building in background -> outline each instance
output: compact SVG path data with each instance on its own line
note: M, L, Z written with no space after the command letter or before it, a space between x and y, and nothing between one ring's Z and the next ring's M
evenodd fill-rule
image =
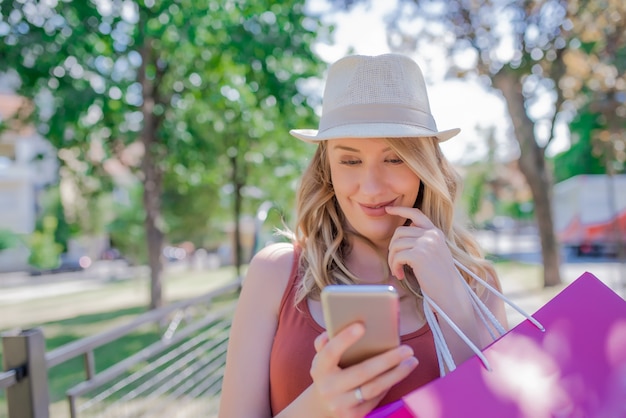
M6 90L0 88L0 229L9 231L19 235L27 235L34 231L37 217L39 193L47 186L58 181L58 164L54 147L37 133L33 126L19 122L16 118L24 116L33 109L29 101ZM0 271L13 271L27 268L28 251L25 245L0 252Z

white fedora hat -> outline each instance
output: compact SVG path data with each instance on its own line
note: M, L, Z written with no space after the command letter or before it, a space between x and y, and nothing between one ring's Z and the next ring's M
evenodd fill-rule
M407 56L396 54L385 54L377 56L368 56L356 55L344 57L330 66L324 91L322 111L318 129L290 129L290 134L301 140L314 143L320 141L341 138L368 138L387 137L391 138L410 137L437 137L440 141L444 141L456 135L461 131L457 128L439 132L431 112L423 75L418 65Z

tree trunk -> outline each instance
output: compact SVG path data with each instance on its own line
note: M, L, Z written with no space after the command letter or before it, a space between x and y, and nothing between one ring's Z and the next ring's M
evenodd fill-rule
M157 134L160 121L154 113L154 106L157 101L156 86L156 79L148 77L146 73L146 65L155 64L150 39L146 38L141 51L142 61L139 73L139 79L141 83L143 92L143 102L141 108L143 116L143 125L140 137L145 150L142 162L143 184L143 202L146 215L144 223L147 245L151 290L150 309L155 309L163 305L162 286L162 273L163 269L162 258L163 233L160 227L161 217L161 204L162 174L158 164L157 147Z
M237 277L241 277L242 254L241 231L240 218L241 220L241 193L242 185L240 179L238 156L235 152L231 157L232 178L233 186L234 225L234 249L236 273Z
M546 163L544 149L537 144L534 129L534 124L527 115L525 107L525 101L522 91L522 84L518 76L505 67L493 77L494 86L501 91L506 100L508 110L511 117L516 139L519 144L521 152L519 160L519 167L529 186L534 200L535 215L541 244L542 257L544 269L544 287L553 286L561 284L560 269L560 255L559 246L554 229L552 210L552 174Z

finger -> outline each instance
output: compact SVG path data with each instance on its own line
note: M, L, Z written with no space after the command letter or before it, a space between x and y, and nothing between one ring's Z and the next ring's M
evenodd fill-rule
M433 257L437 258L448 253L449 249L446 238L442 232L436 228L428 230L423 230L419 228L411 228L417 231L410 235L401 235L399 232L397 237L390 242L389 249L389 257L396 257L400 254L413 258L432 261Z
M426 242L428 245L431 240L424 231L419 228L404 227L404 229L412 229L416 231L407 233L402 231L397 230L396 233L389 244L389 251L388 255L391 256L404 251L411 251L418 247L418 248L423 247Z
M418 208L397 206L385 206L385 209L388 214L399 216L405 218L410 219L412 223L416 225L421 227L428 228L434 226L427 216Z
M378 405L391 387L406 377L415 367L418 363L417 359L412 356L413 350L407 346L401 346L394 350L390 350L374 362L367 361L359 364L364 366L356 365L344 370L344 375L350 375L343 384L342 394L334 400L331 410L338 415L344 416L339 411L353 411L345 416L353 416L354 411L362 416ZM365 364L366 362L379 363L375 368L371 364Z
M416 227L414 223L411 223L412 226L397 227L389 244L388 259L388 263L391 273L398 279L402 280L405 277L403 263L396 263L397 254L407 251L411 251L417 244L420 238L424 236L425 229L418 227Z
M397 370L392 373L388 373L397 368L408 358L412 357L413 351L409 346L403 345L355 365L323 376L322 368L317 368L316 372L322 372L318 377L313 371L312 376L315 382L320 377L317 387L321 398L325 400L325 408L330 412L330 416L363 416L376 407L389 389L406 375ZM339 335L330 339L326 349L332 344ZM361 388L360 393L357 393L357 388ZM417 361L412 359L409 364ZM402 364L402 368L407 366ZM383 387L386 383L388 387Z
M389 388L406 378L415 368L420 363L416 357L411 356L398 363L395 367L379 375L361 387L361 392L363 399L368 400L382 398L388 392Z
M434 227L430 228L426 228L418 226L413 223L409 226L402 226L395 229L391 244L393 244L400 239L409 240L405 242L409 244L414 244L416 240L423 236L424 234L433 229L435 229Z
M380 396L365 398L366 396L357 394L358 388L354 388L342 394L333 400L327 407L330 416L335 417L364 417L380 403L384 395Z
M419 227L399 227L395 232L389 245L388 262L394 273L399 267L396 266L395 271L392 266L397 263L414 265L406 261L418 262L421 260L432 260L434 257L448 253L449 249L446 243L446 239L443 233L438 228L434 227L427 229Z
M404 268L404 265L396 263L390 262L388 262L390 270L395 278L399 280L403 280L407 277L406 276Z
M314 343L315 350L318 354L319 353L323 347L327 344L329 340L327 332L324 331L319 335L315 338Z
M354 408L353 410L360 416L364 416L364 414L370 411L378 405L387 392L389 388L381 393L375 395L371 395L366 391L370 390L364 385L348 392L342 396L341 403L349 408Z
M411 347L406 345L402 345L356 364L346 369L346 380L344 384L349 387L354 388L359 386L366 382L374 379L378 376L396 367L401 363L409 358L413 357L413 351Z
M401 280L405 278L405 265L412 261L417 254L411 255L412 252L416 251L416 247L419 240L423 235L423 234L419 228L403 228L406 229L418 230L410 235L403 235L401 231L397 231L390 243L387 260L391 272L397 279Z
M326 345L317 353L320 354L318 361L319 366L324 368L337 367L342 354L352 345L362 337L365 331L364 325L360 323L354 323L343 329L332 338L328 339Z

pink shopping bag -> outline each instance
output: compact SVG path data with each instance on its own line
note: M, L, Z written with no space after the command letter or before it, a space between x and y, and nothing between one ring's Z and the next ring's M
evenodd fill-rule
M590 273L585 273L556 296L533 315L546 328L544 333L526 320L483 350L493 371L488 371L476 356L471 358L451 373L405 396L402 400L369 413L368 418L392 417L397 418L426 418L481 417L532 418L564 417L573 418L626 418L626 301L619 296Z

